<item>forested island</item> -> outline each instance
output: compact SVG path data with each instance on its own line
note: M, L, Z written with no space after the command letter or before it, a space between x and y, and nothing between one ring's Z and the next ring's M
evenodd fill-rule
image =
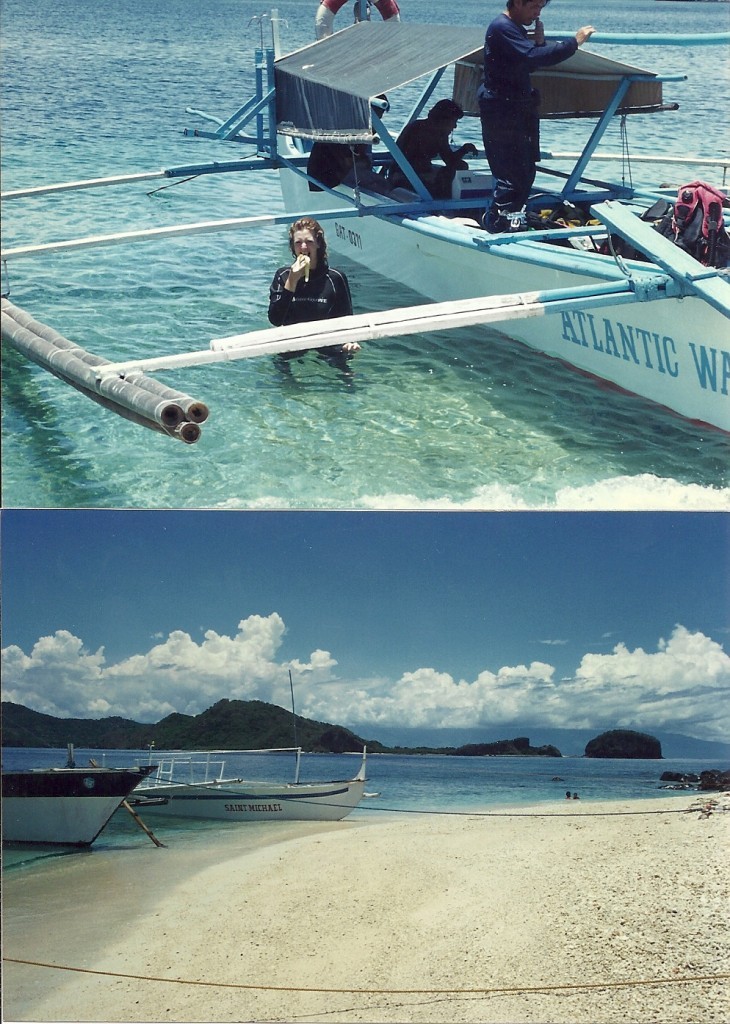
M222 699L200 714L192 716L174 713L153 724L141 723L115 716L98 719L60 718L44 714L15 703L2 702L2 746L7 747L63 748L72 742L75 746L97 749L144 749L154 745L156 750L257 749L292 746L296 735L296 742L305 752L320 753L360 752L365 745L370 753L411 754L446 754L462 756L538 756L561 757L561 752L552 745L532 747L527 736L456 747L415 747L387 746L373 739L365 739L339 725L311 720L264 702Z
M603 733L588 742L585 749L585 756L596 758L651 759L662 759L661 744L656 738L647 734L631 730L623 729L621 730L611 730Z
M61 718L41 713L12 702L2 702L2 747L65 748L70 742L76 746L97 749L144 749L153 746L158 750L264 749L297 745L308 753L340 753L361 751L365 745L372 754L435 754L461 756L536 756L561 758L561 751L553 745L532 746L527 736L453 747L415 746L387 746L371 738L364 739L341 725L311 720L266 702L222 699L198 715L171 714L156 723L141 723L115 716L97 719ZM653 736L628 730L611 730L590 741L585 750L586 757L662 758L661 745Z

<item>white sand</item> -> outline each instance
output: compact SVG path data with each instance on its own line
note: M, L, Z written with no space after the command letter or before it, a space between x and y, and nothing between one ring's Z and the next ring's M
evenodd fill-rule
M65 888L47 914L36 914L38 894L25 892L13 879L6 891L4 956L134 976L130 978L5 963L5 1021L163 1021L473 1022L579 1024L710 1024L730 1021L730 950L728 944L730 822L728 797L717 797L709 817L685 810L700 803L696 795L673 798L620 804L567 803L509 817L411 816L307 828L307 834L230 859L234 848L226 843L220 864L186 863L170 851L151 851L155 875L146 876L135 859L136 884L120 892L134 909L121 931L110 935L121 885L107 878L113 913L109 915L93 871L90 886L82 863L64 867Z

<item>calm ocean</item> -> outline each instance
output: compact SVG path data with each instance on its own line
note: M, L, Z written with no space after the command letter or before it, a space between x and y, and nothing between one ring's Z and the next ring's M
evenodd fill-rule
M727 442L629 397L605 391L558 365L494 335L464 331L368 344L356 361L354 378L345 379L310 355L286 377L267 359L160 374L158 378L205 401L212 411L199 443L190 447L138 428L108 413L10 351L3 354L3 504L14 507L223 508L662 508L683 509L728 508L730 491ZM240 149L183 137L182 128L202 125L186 106L226 116L246 100L252 86L252 49L259 41L258 17L267 7L244 0L119 0L111 5L85 0L5 0L3 7L3 189L137 172L240 156ZM15 303L93 352L110 358L207 347L210 338L266 326L268 287L274 269L286 259L284 228L267 228L16 261L3 282ZM275 178L230 175L200 178L147 195L159 182L7 202L3 211L5 247L129 229L273 212L282 210ZM686 73L689 81L666 86L666 96L681 103L679 113L636 118L628 127L633 153L714 156L725 146L717 113L730 107L730 82L718 50L605 45L599 52L667 73ZM569 32L588 22L607 32L708 32L728 29L730 5L649 0L587 0L579 5L554 0L544 17L548 28ZM449 6L431 0L402 0L406 20L483 25L501 6L472 0ZM342 259L337 261L350 276L356 312L407 304L419 298ZM280 2L284 51L312 41L315 0ZM581 122L552 122L544 130L543 147L573 151L591 128ZM664 166L658 179L680 184L686 173ZM479 137L474 123L459 128L459 138ZM397 117L408 107L408 90L392 110ZM620 166L600 165L600 175L621 174ZM605 148L621 150L617 127ZM349 18L349 7L339 14L338 28Z
M633 761L580 758L504 757L479 758L446 756L369 755L367 793L376 794L365 799L349 818L363 820L416 812L449 813L496 813L507 808L535 806L548 814L559 803L562 811L567 791L578 792L581 800L636 800L676 797L678 792L660 788L663 771L700 771L725 765L687 759ZM278 827L296 831L296 823L242 825L156 820L150 815L145 820L161 841L182 849L214 838L238 835L243 844L275 841ZM292 781L294 776L293 755L223 755L226 775ZM351 755L303 755L301 781L322 781L352 777L359 766L359 757ZM95 854L150 843L124 810L118 812L92 848ZM65 750L3 748L3 768L62 767L67 759ZM148 763L148 751L107 751L76 749L75 758L80 767L93 757L98 763L113 766ZM47 850L6 849L3 858L6 867L32 863L48 856Z

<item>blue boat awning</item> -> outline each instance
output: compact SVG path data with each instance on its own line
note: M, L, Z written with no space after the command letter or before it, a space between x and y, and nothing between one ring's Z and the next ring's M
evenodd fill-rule
M275 61L277 131L308 139L327 137L348 142L371 141L370 99L455 64L454 97L468 114L477 114L476 89L481 79L485 28L476 26L445 26L400 22L364 21ZM548 90L548 109L543 99L543 116L555 116L556 104L563 116L577 116L581 108L595 112L597 101L602 102L607 89L612 93L617 82L628 74L643 77L636 85L644 89L640 98L627 98L626 107L635 102L644 109L661 104L661 83L654 74L581 50L564 63L541 72L539 87L544 92L544 81L553 81L554 87ZM592 94L588 105L582 100L587 87ZM572 112L562 112L569 96Z

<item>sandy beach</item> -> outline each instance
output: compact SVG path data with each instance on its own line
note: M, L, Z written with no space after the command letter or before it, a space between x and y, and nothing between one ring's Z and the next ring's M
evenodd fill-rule
M728 943L730 800L684 793L675 798L626 803L569 802L496 816L414 815L287 827L274 843L241 853L229 832L224 842L191 852L135 848L112 858L70 857L45 872L6 878L4 894L4 1021L212 1022L237 1021L397 1022L533 1024L645 1024L725 1024L730 1018L730 951ZM712 800L709 815L698 807Z

